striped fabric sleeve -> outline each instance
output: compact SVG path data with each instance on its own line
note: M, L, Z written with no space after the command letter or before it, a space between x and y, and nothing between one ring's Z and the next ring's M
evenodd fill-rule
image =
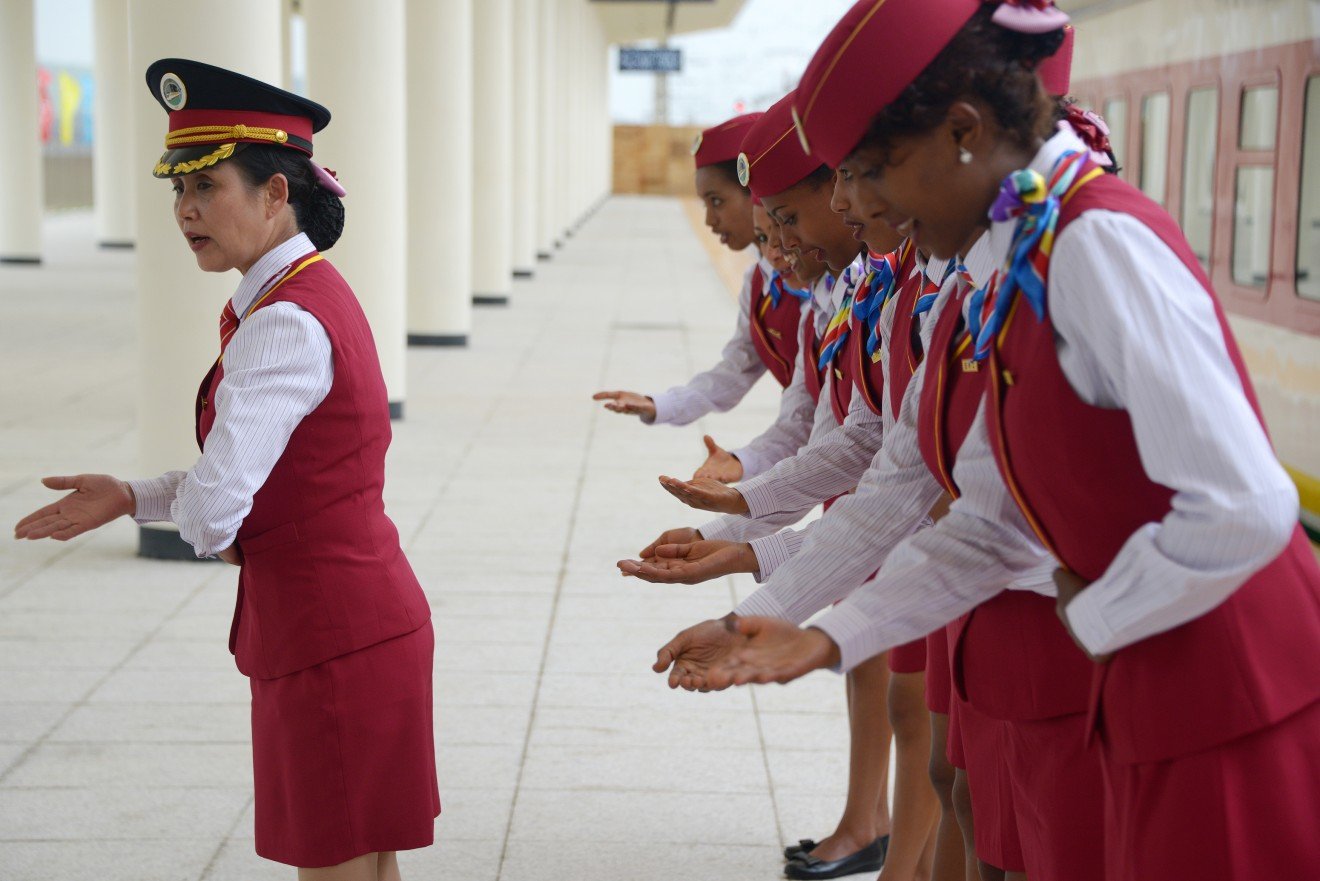
M243 321L225 351L225 374L217 389L215 403L217 418L200 458L179 483L169 516L200 557L212 556L231 545L255 495L280 458L294 429L328 394L333 381L332 345L322 325L309 313L294 304L281 302L262 308Z

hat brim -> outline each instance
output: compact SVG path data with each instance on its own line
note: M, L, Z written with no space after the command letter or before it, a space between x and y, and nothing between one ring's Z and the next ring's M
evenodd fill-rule
M163 154L153 170L153 176L160 179L167 179L201 171L235 155L240 144L234 143L223 143L184 147L168 150Z

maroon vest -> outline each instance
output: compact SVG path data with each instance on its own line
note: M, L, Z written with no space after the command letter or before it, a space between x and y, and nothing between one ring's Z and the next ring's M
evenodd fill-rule
M751 283L750 318L751 334L754 346L763 363L783 388L791 381L798 350L797 332L802 302L798 298L786 293L781 295L779 304L775 306L769 292L769 284L759 264L754 267Z
M415 630L430 619L429 604L400 546L397 530L385 513L382 498L385 456L391 435L386 391L370 327L350 287L327 261L310 264L275 288L260 305L291 301L311 313L323 326L333 347L333 385L323 402L300 422L238 531L237 541L243 555L237 604L229 638L239 671L259 679L275 678ZM215 421L215 391L223 377L223 362L218 362L199 390L197 432L202 446Z
M1215 609L1187 623L1124 648L1107 664L1095 666L1090 707L1114 760L1144 763L1194 753L1269 726L1320 698L1320 573L1300 525L1285 550ZM1003 477L1033 529L1064 566L1091 581L1103 574L1133 532L1164 517L1170 509L1171 491L1146 477L1127 412L1090 406L1075 394L1059 364L1051 321L1037 321L1029 308L1014 308L990 360L990 432ZM1145 224L1180 258L1212 298L1227 349L1251 405L1256 408L1254 392L1224 314L1196 258L1172 219L1136 189L1112 176L1102 176L1083 187L1061 213L1058 232L1088 208L1124 212Z
M1011 720L1045 719L1085 711L1092 664L1074 644L1055 614L1055 600L1029 591L1005 590L950 624L949 643L952 660L952 684L961 698L992 718ZM973 345L962 316L963 300L971 292L961 285L941 312L931 338L918 418L918 443L929 470L954 499L960 495L952 476L954 461L971 428L987 384L988 364L972 359Z
M856 322L853 320L848 337L840 347L831 363L826 366L826 370L829 374L831 408L838 423L842 425L849 409L854 388L854 365L858 351L864 351L864 346L859 344L860 340L864 339Z

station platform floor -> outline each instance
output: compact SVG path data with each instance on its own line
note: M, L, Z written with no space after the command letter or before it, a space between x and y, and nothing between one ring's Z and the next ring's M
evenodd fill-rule
M437 636L435 683L439 776L444 807L433 848L401 854L404 878L476 881L644 881L679 878L737 881L780 877L783 844L831 832L843 802L848 758L843 684L834 674L816 674L797 684L703 695L671 692L649 668L657 648L682 626L725 613L753 583L746 577L695 587L650 585L620 578L613 562L634 554L665 528L702 522L658 487L657 473L689 474L703 458L702 433L734 447L772 419L778 394L766 378L738 410L680 429L651 427L601 410L589 398L599 388L662 389L713 362L734 323L735 302L678 200L619 196L609 201L528 281L517 281L509 307L479 307L469 348L409 350L405 419L397 424L388 467L388 506L433 605ZM126 520L67 544L0 541L0 878L4 881L250 881L293 878L293 870L254 855L247 685L225 648L237 575L223 564L146 561L135 556L136 527ZM0 267L0 521L9 525L53 496L37 483L40 475L102 472L136 477L134 255L94 249L91 216L63 213L46 221L47 263L40 268Z

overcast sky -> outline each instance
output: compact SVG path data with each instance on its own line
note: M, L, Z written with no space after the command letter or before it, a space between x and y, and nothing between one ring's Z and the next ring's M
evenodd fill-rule
M670 44L683 50L683 73L670 75L669 122L676 125L713 125L741 111L762 110L793 88L818 44L855 0L748 0L728 29L677 37ZM611 82L611 112L616 122L645 123L655 122L655 74L613 72Z
M670 76L670 123L712 125L739 112L739 101L746 110L763 109L794 86L816 46L854 0L748 0L730 28L678 37L671 44L683 50L684 72ZM36 0L38 62L55 66L91 67L94 53L91 23L91 0ZM616 122L647 123L655 122L655 74L620 72L611 73L611 112Z

